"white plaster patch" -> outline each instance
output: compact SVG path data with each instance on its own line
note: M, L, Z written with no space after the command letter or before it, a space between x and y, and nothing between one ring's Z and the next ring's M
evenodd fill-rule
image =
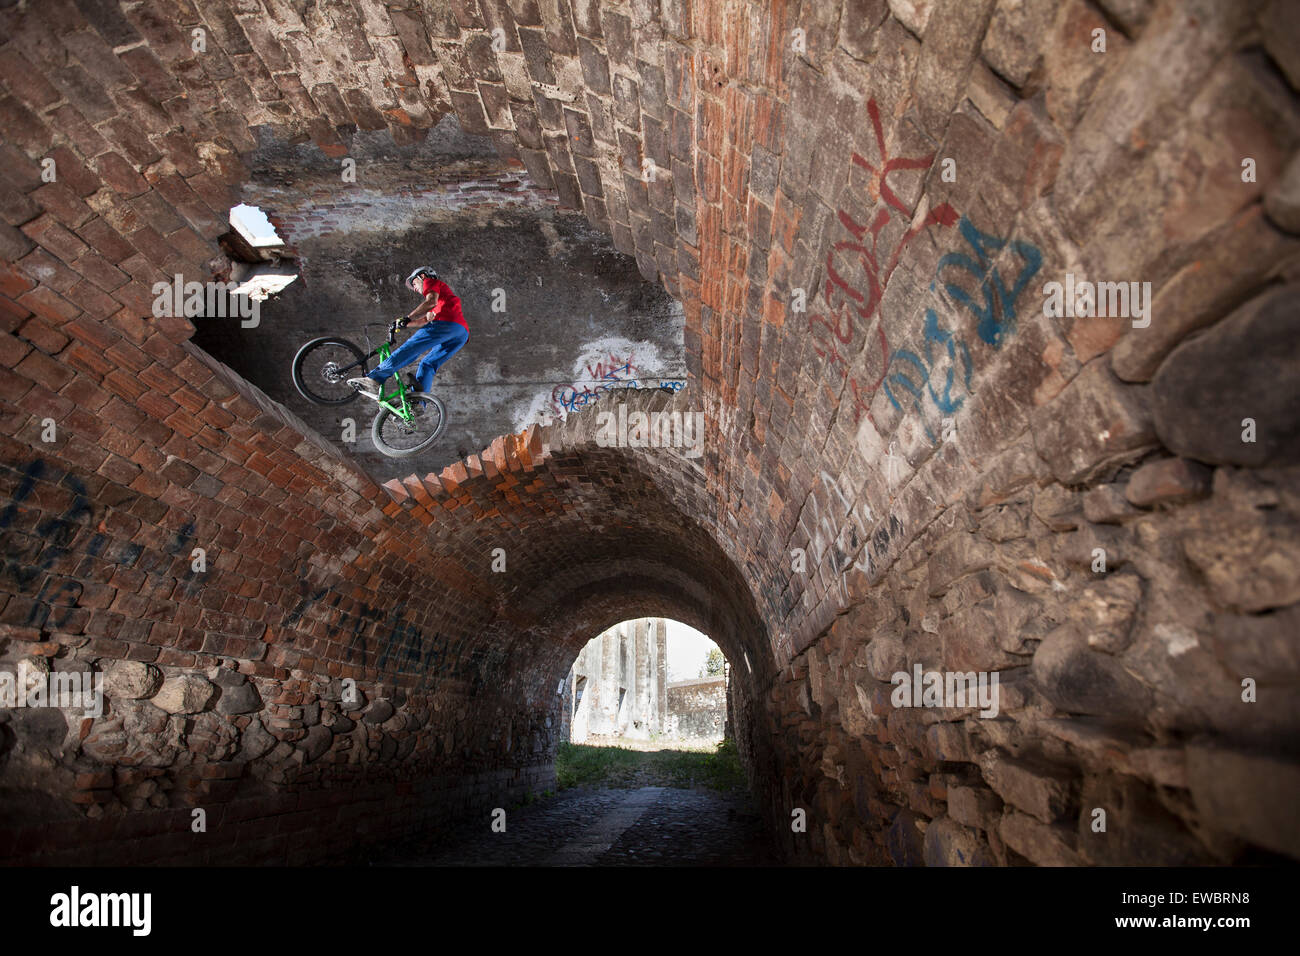
M1154 629L1154 635L1164 643L1169 654L1173 657L1178 657L1195 647L1199 644L1196 636L1185 628L1177 625L1159 624Z
M658 346L654 342L635 341L619 336L610 336L584 343L569 370L549 369L545 376L547 380L527 402L518 402L512 415L513 427L518 431L534 423L549 423L564 420L570 412L579 411L590 401L621 388L654 388L664 381L680 380L683 376L679 371L668 369Z

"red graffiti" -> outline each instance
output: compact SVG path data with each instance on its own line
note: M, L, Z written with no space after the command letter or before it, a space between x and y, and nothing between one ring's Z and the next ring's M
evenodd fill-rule
M835 242L827 255L824 294L826 314L810 314L808 322L815 339L815 351L848 380L853 394L855 422L859 422L864 411L870 419L869 403L885 377L889 361L889 347L883 323L877 313L885 289L905 247L925 229L935 226L952 226L959 220L955 209L945 202L929 211L920 222L911 226L886 258L880 244L883 231L893 220L895 210L910 218L911 212L888 184L888 176L895 171L929 169L934 153L915 158L888 156L878 106L873 97L867 104L880 159L877 166L855 151L851 161L871 173L866 189L872 202L883 201L869 227L857 222L845 209L837 210L837 218L853 238ZM879 375L867 386L860 377L849 377L849 362L839 346L852 346L859 318L866 328L866 349L879 340ZM850 266L837 267L836 255L841 253L855 260L864 278L865 290L849 282ZM869 327L874 318L877 325L873 336Z
M607 391L612 383L619 383L624 387L636 387L635 370L630 357L619 359L611 354L606 359L585 367L590 380L557 386L552 393L552 409L556 414L581 409Z
M629 377L635 374L630 357L620 360L611 354L604 360L597 362L595 366L587 365L586 370L590 378L594 380L603 380L616 381L620 380L625 376Z

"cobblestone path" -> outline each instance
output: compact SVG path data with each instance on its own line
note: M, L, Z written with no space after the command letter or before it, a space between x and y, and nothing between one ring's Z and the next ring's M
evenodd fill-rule
M746 795L662 787L644 787L637 789L572 789L529 805L507 810L505 833L494 833L487 817L478 828L462 823L454 833L434 834L422 843L384 850L370 859L374 865L427 866L764 866L779 865L763 822Z

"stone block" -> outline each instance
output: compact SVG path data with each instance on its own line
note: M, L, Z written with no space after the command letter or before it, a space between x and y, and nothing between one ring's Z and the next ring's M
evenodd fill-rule
M378 698L371 702L361 714L361 718L366 724L376 725L384 723L394 714L395 709L392 703L386 699Z
M1078 598L1067 605L1065 617L1078 623L1088 637L1088 645L1115 655L1128 647L1133 620L1142 598L1142 581L1135 573L1126 573L1102 575L1082 589Z
M917 823L917 816L908 810L900 810L896 814L886 833L886 849L895 866L922 866L925 862L924 835Z
M972 762L972 757L969 737L962 724L946 721L931 725L926 731L925 739L929 749L936 760L947 762Z
M1202 462L1251 466L1282 465L1300 463L1300 402L1278 383L1300 381L1300 284L1292 283L1263 293L1242 306L1208 332L1177 347L1164 362L1150 385L1155 430L1162 442L1176 454Z
M998 833L1008 847L1035 864L1041 866L1079 866L1085 863L1076 850L1077 835L1066 826L1044 824L1025 814L1012 811L1003 816Z
M150 701L157 707L170 714L191 714L201 712L216 694L216 687L206 679L197 675L182 675L166 679L157 693Z
M1167 504L1181 504L1209 495L1212 473L1208 468L1198 463L1179 458L1169 458L1145 463L1134 472L1125 489L1125 494L1129 502L1140 507L1152 507Z
M926 866L993 866L996 862L986 843L973 832L951 818L945 816L931 821L925 831L923 850Z
M1069 808L1075 792L1074 781L1069 775L1060 770L1010 756L995 749L980 754L977 760L990 787L1005 801L1045 823L1050 823L1061 818Z
M966 826L987 830L996 830L1003 804L1001 799L991 790L978 787L964 786L950 786L948 792L948 814L955 821Z
M133 661L116 661L106 669L104 680L104 692L110 699L119 698L141 699L152 697L163 684L163 673L156 667L150 664Z
M221 689L221 695L216 704L216 712L226 715L241 715L255 712L263 708L263 703L254 685L243 675L233 671L224 670L216 677L216 683Z
M1255 755L1196 744L1187 748L1187 777L1193 800L1205 825L1300 860L1300 814L1295 813L1300 800L1300 768L1293 762L1275 756Z
M932 11L927 20L913 87L919 121L924 132L936 139L941 139L949 118L965 87L965 80L973 64L992 12L995 0L935 0Z
M330 747L333 741L333 732L328 728L322 725L316 725L308 730L306 736L300 741L299 746L307 762L312 762L320 758Z
M1289 162L1278 180L1268 191L1265 198L1265 209L1270 220L1281 229L1292 234L1300 234L1300 153L1296 153Z
M1031 669L1034 683L1049 700L1062 710L1080 714L1107 715L1134 720L1146 719L1151 692L1114 657L1090 649L1085 636L1073 625L1063 625L1046 636L1035 652Z
M982 57L996 73L1018 88L1023 86L1039 63L1042 53L1042 46L1052 29L1059 5L1057 0L998 0L991 17L980 51Z
M865 662L868 673L878 681L889 682L894 673L907 670L907 659L902 641L895 637L882 635L873 639L866 649Z
M961 577L991 567L994 563L997 553L990 543L975 535L965 532L960 532L945 540L939 548L932 554L928 563L928 592L931 597L940 597Z
M1082 500L1084 517L1091 522L1098 523L1117 524L1128 518L1141 514L1141 510L1132 505L1126 498L1124 488L1116 482L1097 486L1084 492Z
M1286 77L1291 86L1300 91L1300 28L1293 5L1286 0L1272 0L1260 15L1260 36L1265 48Z
M1257 512L1211 512L1183 538L1183 551L1203 577L1215 601L1225 608L1250 614L1290 605L1300 600L1300 522L1286 515Z
M1124 385L1115 378L1103 360L1090 362L1054 399L1032 412L1031 419L1035 448L1062 484L1078 484L1092 481L1128 461L1140 457L1155 444L1156 432L1152 425L1148 397L1143 389Z
M1081 792L1077 847L1079 853L1091 864L1106 866L1186 866L1209 865L1217 862L1177 816L1170 813L1147 784L1130 777L1103 776L1086 778ZM1096 829L1104 818L1105 830Z

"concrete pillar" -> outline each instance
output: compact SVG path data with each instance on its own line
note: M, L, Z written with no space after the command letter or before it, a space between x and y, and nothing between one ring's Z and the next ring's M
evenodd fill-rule
M648 718L649 720L650 663L648 649L648 633L651 622L645 618L635 621L633 636L633 668L634 692L629 732L638 739L647 739L649 735Z
M667 669L668 659L666 640L667 636L666 621L658 618L655 622L656 627L655 642L657 658L657 697L658 731L664 733L667 725L668 705L667 699L668 673Z
M619 638L618 675L615 698L617 710L615 732L621 734L626 732L629 726L629 715L631 708L631 699L634 695L634 683L632 679L632 625L627 622L619 626Z
M619 636L617 631L608 631L601 636L600 657L600 664L597 674L599 689L598 706L598 710L593 710L591 732L598 734L609 734L615 732L618 706L618 672Z
M658 650L655 639L656 631L656 619L649 619L647 633L647 660L646 665L648 684L646 696L646 732L648 736L659 732L658 692L659 688L658 673Z

